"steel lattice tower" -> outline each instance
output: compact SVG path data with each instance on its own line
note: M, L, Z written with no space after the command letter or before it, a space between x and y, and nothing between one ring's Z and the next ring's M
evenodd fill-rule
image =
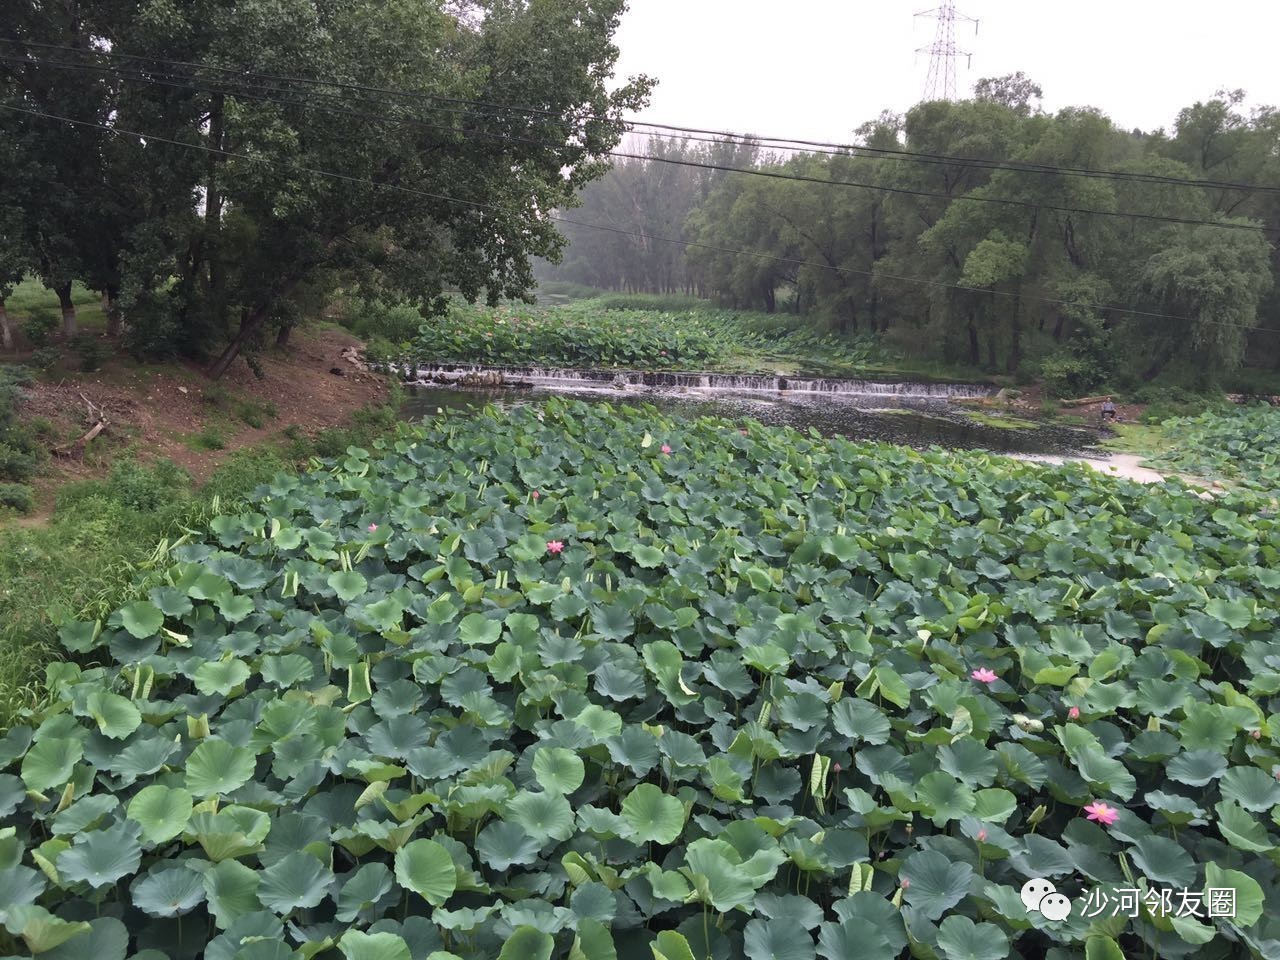
M971 57L970 53L956 49L955 26L957 20L974 23L976 36L978 21L957 11L954 0L942 0L941 5L934 9L918 13L916 17L928 17L937 20L935 38L931 46L920 48L916 52L928 52L931 56L923 100L956 100L956 58L960 56Z

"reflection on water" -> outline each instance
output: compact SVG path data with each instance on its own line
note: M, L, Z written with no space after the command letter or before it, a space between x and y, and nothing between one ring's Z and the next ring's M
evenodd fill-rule
M804 431L812 427L824 434L879 441L921 448L983 449L1000 453L1075 455L1086 451L1098 438L1097 432L1050 426L1014 430L976 423L944 400L916 397L779 395L775 396L593 390L551 390L536 388L464 388L411 386L404 413L408 419L434 415L437 409L469 410L493 403L501 406L539 400L558 395L596 402L651 404L675 416L720 416L732 419L751 418L770 425L788 425Z

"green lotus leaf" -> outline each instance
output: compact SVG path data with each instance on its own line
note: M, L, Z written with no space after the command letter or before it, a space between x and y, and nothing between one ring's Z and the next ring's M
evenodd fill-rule
M1248 928L1258 921L1263 912L1265 896L1262 888L1255 879L1239 871L1223 868L1211 862L1205 864L1205 881L1204 902L1206 906L1212 903L1214 896L1212 890L1234 889L1234 896L1230 899L1234 906L1231 922L1239 928Z
M74 935L65 940L59 945L39 953L42 960L83 960L87 957L97 960L125 960L128 953L129 933L125 924L115 918L103 917L88 921L89 929L86 936Z
M337 900L337 919L344 923L351 923L362 910L371 908L394 889L394 879L391 872L383 863L368 863L360 867L343 885Z
M122 739L132 733L140 726L142 719L139 710L129 699L119 695L102 691L95 691L86 698L85 713L95 720L101 733L110 739Z
M209 911L214 918L219 928L226 929L242 918L262 911L262 905L256 894L261 881L259 872L235 860L225 860L204 871L203 880Z
M142 850L136 838L138 826L121 823L109 829L84 833L77 837L70 849L65 850L57 859L57 870L66 881L86 883L92 887L99 888L113 884L136 871L140 865Z
M503 818L521 827L532 840L544 844L551 840L566 841L573 833L574 815L568 802L562 795L521 791L507 801Z
M133 883L131 890L131 900L136 907L150 916L159 918L180 916L190 912L206 899L204 879L199 873L181 864L158 864Z
M493 820L482 829L476 839L476 849L482 861L493 869L503 871L514 865L529 865L537 862L542 843L531 839L519 824Z
M653 842L665 845L673 843L683 831L686 815L684 804L678 799L667 795L654 784L640 784L631 791L623 801L620 813L628 828L627 837L637 843Z
M138 600L125 605L119 611L120 624L136 639L145 639L155 636L164 624L164 613L154 603L145 600Z
M603 924L590 918L581 918L578 923L576 936L569 952L569 960L617 960L616 948L610 930Z
M288 916L296 910L315 907L325 898L333 881L333 875L315 858L303 853L291 853L260 872L261 881L256 894L262 905L278 914Z
M412 955L408 945L402 937L388 932L367 933L356 930L348 930L339 941L339 947L347 960L412 960Z
M955 915L944 918L939 926L938 945L945 960L1004 960L1009 954L1009 942L1005 934L998 926L988 923L975 923L967 917Z
M583 761L572 751L557 747L542 747L535 752L532 766L534 774L539 784L548 792L567 795L578 789L582 784L585 773Z
M967 893L973 870L967 863L951 861L944 855L935 851L923 851L911 855L902 864L900 878L910 881L905 893L905 900L931 920L936 920L962 900Z
M1222 776L1219 786L1223 798L1235 801L1246 810L1257 812L1268 810L1280 803L1280 785L1274 776L1256 767L1248 766L1232 767Z
M555 941L550 935L531 926L524 925L517 928L505 942L498 956L498 960L549 960L555 947Z
M215 695L224 696L244 684L251 674L249 667L244 661L237 659L230 659L202 664L195 672L193 680L197 690L206 696Z
M39 792L63 785L71 778L75 765L83 755L83 747L79 739L63 738L49 738L37 742L23 757L21 767L21 778L29 790Z
M453 894L457 886L457 876L454 863L448 851L440 844L432 840L418 839L407 844L395 854L395 878L401 886L418 894L434 906L440 906Z
M802 924L793 919L783 917L769 920L754 919L748 922L744 930L744 951L749 960L814 960L816 952L812 937Z
M349 603L365 593L368 588L368 581L357 571L340 571L332 574L327 578L327 584L336 594L343 603Z
M256 758L251 750L217 738L202 740L187 758L186 769L186 788L196 797L206 797L231 793L249 781L253 776L256 763Z
M152 844L164 843L182 833L192 813L193 805L191 794L185 790L155 784L144 788L132 797L128 806L128 817L141 825L143 839Z
M850 957L868 958L868 960L890 960L898 955L882 932L870 921L856 917L837 923L823 923L819 929L817 955L825 960L843 960Z
M1130 855L1133 862L1156 886L1187 888L1193 883L1196 874L1195 863L1185 849L1175 841L1156 835L1140 837L1132 849Z
M72 922L58 918L42 907L35 905L23 905L10 908L5 917L5 927L16 936L21 937L27 948L33 954L45 954L69 942L76 944L76 950L88 943L88 936L92 930L90 923L83 921Z

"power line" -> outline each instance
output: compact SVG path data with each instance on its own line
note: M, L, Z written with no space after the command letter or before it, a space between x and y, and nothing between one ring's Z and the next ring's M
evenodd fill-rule
M992 289L838 266L688 240L667 237L548 214L548 220L621 235L799 266L830 270L835 272L880 279L1035 301L1060 306L1081 306L1100 311L1112 311L1147 318L1216 325L1253 332L1280 332L1280 328L1258 327L1161 313L1116 305L1096 304ZM285 164L262 157L232 152L197 144L192 144L95 122L75 119L0 103L0 109L78 125L97 128L112 133L138 137L144 141L161 143L283 168ZM477 208L505 212L496 205L479 201L473 201L314 168L289 165L298 171L426 198L458 203Z
M607 150L598 153L616 158L631 159L779 180L853 188L892 194L943 200L947 202L983 203L1088 216L1097 216L1267 233L1280 233L1280 229L1257 224L1181 217L1126 211L1111 211L1077 207L1040 201L988 196L973 193L955 194L847 180L842 180L753 168L739 167L680 158ZM100 72L119 79L152 83L192 90L261 100L288 106L309 107L375 122L410 123L467 137L480 137L501 142L522 143L551 148L570 146L549 141L434 124L416 117L373 115L330 105L278 99L256 91L226 91L189 82L165 80L93 65L65 63L34 58L9 58L0 53L0 62L36 62L61 69Z
M772 149L829 152L833 155L873 155L885 158L1045 175L1076 176L1249 192L1280 192L1280 186L1192 178L1016 161L1000 161L872 146L750 134L653 122L587 115L577 122L624 122L632 132L642 136L665 136L651 131L637 130L636 126L650 127L676 134L702 135ZM117 53L113 51L87 50L61 45L0 38L1 43L61 51L78 55L173 65L280 81L361 91L372 94L387 95L543 116L565 123L564 113L532 106L502 103L328 80L258 72L195 62ZM473 110L448 111L474 116Z

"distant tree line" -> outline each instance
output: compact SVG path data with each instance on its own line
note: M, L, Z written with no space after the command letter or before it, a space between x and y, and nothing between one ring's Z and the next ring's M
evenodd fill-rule
M793 311L844 331L874 332L918 353L1015 373L1034 352L1054 375L1086 388L1125 367L1133 377L1152 379L1177 364L1211 378L1244 362L1280 366L1280 294L1274 281L1280 262L1280 115L1272 107L1243 112L1243 92L1226 92L1180 111L1171 132L1124 131L1092 107L1044 113L1036 85L1021 74L979 82L972 100L922 103L903 116L886 114L857 130L857 149L777 155L733 144L659 141L652 154L783 174L775 179L646 161L619 162L607 176L585 188L574 218L701 244L689 248L575 226L564 227L571 241L561 267L539 267L541 275L620 290L693 292L741 309Z
M283 342L300 317L328 301L337 286L440 307L445 288L492 300L525 295L533 284L531 257L556 255L564 241L547 215L606 169L601 160L622 136L621 114L643 104L651 82L643 78L606 90L618 50L611 44L625 0L345 0L341 4L307 0L174 0L150 2L12 0L0 21L0 322L5 294L24 276L35 276L59 296L66 336L75 335L74 280L104 296L110 331L141 353L201 356L218 377L237 356L272 338Z

